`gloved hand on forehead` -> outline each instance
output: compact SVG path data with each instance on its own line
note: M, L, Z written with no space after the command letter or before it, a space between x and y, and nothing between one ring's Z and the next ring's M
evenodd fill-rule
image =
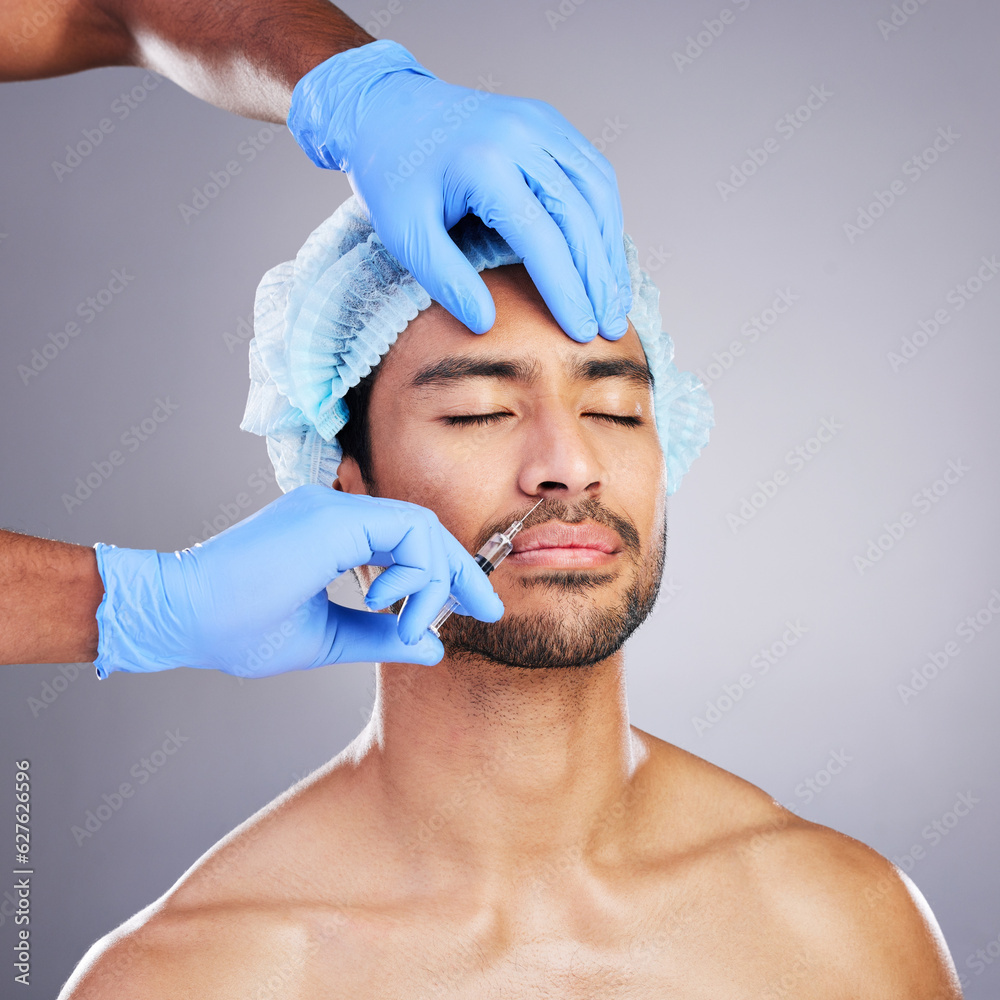
M305 485L289 492L250 517L204 543L179 552L163 553L96 545L98 562L106 593L97 613L99 640L96 668L101 678L114 671L149 672L181 666L213 668L241 677L258 677L334 663L379 661L436 664L445 653L441 642L426 629L452 593L461 601L463 611L489 623L501 617L504 608L488 579L471 556L428 509L405 501L348 494L318 485ZM365 603L374 611L409 596L399 617L340 607L328 600L325 587L348 569L368 564L389 566L370 586Z
M293 93L287 126L316 165L344 171L383 244L431 295L475 333L486 332L495 320L495 308L487 287L446 232L470 211L499 233L521 258L557 323L576 341L590 341L597 333L614 340L627 332L626 313L631 309L631 286L622 244L623 218L615 174L608 160L552 107L543 102L447 84L426 70L397 42L381 40L336 54L299 79Z

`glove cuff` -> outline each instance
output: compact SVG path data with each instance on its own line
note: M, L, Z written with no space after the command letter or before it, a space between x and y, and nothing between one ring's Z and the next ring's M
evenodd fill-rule
M155 672L184 664L166 657L160 629L153 617L164 605L159 553L154 550L135 550L97 543L95 547L98 569L104 583L105 593L96 613L99 631L98 656L95 662L98 677L102 679L114 671L131 672ZM156 660L150 654L149 649L155 650Z
M394 40L382 39L338 53L316 66L300 79L293 90L287 125L300 146L317 166L346 172L349 168L349 158L358 123L366 108L366 99L376 83L394 72L410 71L436 80L434 75L420 65L410 52Z

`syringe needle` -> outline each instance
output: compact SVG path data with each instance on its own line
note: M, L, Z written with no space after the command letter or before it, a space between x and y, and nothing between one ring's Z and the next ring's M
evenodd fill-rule
M516 520L512 526L515 532L520 531L523 526L523 524L531 514L546 498L542 496L523 518ZM517 526L515 530L513 527Z
M515 520L505 532L498 532L475 554L475 559L488 577L512 549L512 539L523 527L523 523L546 497L541 497L523 518ZM452 594L428 628L440 638L440 627L460 603Z

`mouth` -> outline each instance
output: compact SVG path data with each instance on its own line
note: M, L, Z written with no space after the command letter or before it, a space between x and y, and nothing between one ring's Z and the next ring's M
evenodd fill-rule
M622 549L617 535L611 530L596 524L569 525L556 522L548 522L524 531L514 539L512 553L506 558L509 564L526 566L531 565L546 565L566 568L602 566L613 562Z

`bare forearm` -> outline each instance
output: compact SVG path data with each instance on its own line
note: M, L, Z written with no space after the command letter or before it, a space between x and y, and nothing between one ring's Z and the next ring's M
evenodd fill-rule
M338 8L322 0L49 0L10 0L0 7L0 80L28 79L65 74L99 66L134 65L154 70L207 102L245 116L278 123L286 121L293 86L309 70L335 53L375 40Z
M0 530L0 664L92 661L97 657L98 634L96 612L104 594L104 586L98 571L95 553L92 548L28 536Z

